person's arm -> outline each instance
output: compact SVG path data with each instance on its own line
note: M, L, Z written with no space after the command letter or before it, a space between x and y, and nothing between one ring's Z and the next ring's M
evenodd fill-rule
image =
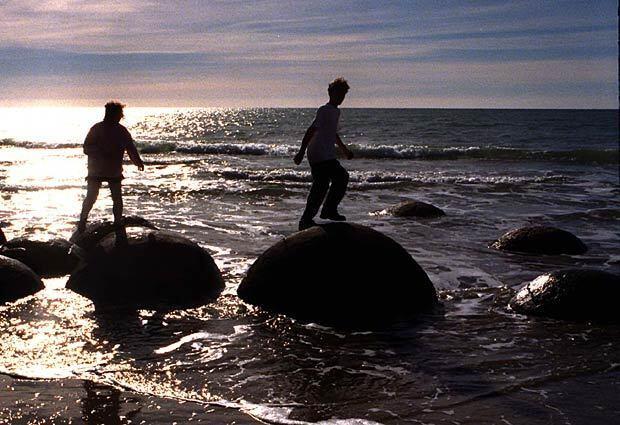
M83 146L83 150L84 154L89 155L98 153L98 149L96 137L96 133L93 126L89 131L85 139Z
M138 167L139 170L142 171L144 170L144 164L135 145L132 140L132 142L128 145L127 150L128 154L133 164Z
M295 155L294 159L294 163L298 165L302 162L304 156L308 145L314 134L316 130L315 126L310 126L307 130L302 140L301 146L299 152Z
M130 133L126 130L126 150L129 156L131 161L140 171L144 171L144 164L141 158L133 140Z
M336 136L336 144L344 153L347 159L352 159L354 155L353 154L351 150L349 150L347 146L343 143L339 135L337 133Z

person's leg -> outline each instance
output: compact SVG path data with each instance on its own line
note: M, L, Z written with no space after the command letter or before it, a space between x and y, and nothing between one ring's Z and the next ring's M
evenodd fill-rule
M87 180L87 191L86 196L83 201L82 209L78 226L78 232L83 232L85 229L88 216L97 199L101 185L101 181L91 180Z
M110 190L113 203L113 210L114 220L115 224L120 224L122 221L123 207L122 190L120 181L110 181L108 182Z
M127 236L124 225L122 220L123 210L122 187L120 181L110 181L108 182L113 202L113 210L116 240L116 245L127 245Z
M329 176L326 172L324 164L319 164L312 167L312 174L313 180L307 200L306 207L302 215L300 222L300 229L303 227L308 227L313 225L313 218L318 212L328 190L329 186Z
M338 161L334 161L330 168L331 185L320 216L322 218L340 221L344 221L346 218L338 213L338 206L345 194L348 185L349 175L347 171L342 167Z

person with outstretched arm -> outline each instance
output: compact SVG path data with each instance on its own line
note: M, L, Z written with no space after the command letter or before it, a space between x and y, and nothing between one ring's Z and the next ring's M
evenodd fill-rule
M294 157L295 164L300 165L306 152L311 169L312 183L308 197L306 206L299 223L299 231L315 225L314 218L323 203L320 218L336 221L346 221L345 217L338 212L338 206L345 194L349 177L348 173L336 158L336 145L340 148L345 155L347 159L353 159L353 154L342 141L337 132L340 114L339 106L343 101L350 87L345 79L337 78L328 86L329 102L318 109L315 119L304 135L299 152Z
M78 233L84 232L89 214L98 196L103 181L107 182L112 196L114 221L117 237L127 239L122 222L123 204L121 184L123 177L122 162L126 151L131 161L140 171L144 170L144 165L130 133L120 122L124 115L123 111L124 105L119 102L112 101L105 104L105 115L103 121L92 126L84 142L84 152L88 157L87 193L83 203L78 226Z

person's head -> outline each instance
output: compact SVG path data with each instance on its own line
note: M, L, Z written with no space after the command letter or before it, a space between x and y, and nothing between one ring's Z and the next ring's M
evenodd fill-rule
M330 83L328 88L328 92L331 104L340 105L343 101L350 87L345 79L340 76Z
M123 109L125 105L117 101L111 101L105 104L105 112L104 121L107 122L118 123L122 119L124 115L123 113Z

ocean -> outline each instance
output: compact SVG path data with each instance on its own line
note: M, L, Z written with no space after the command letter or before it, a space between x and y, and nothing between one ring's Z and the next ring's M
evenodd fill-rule
M292 159L316 110L306 109L127 108L125 121L147 163L144 173L126 163L124 186L125 214L144 216L163 229L182 233L209 251L224 274L227 288L216 302L197 308L163 313L144 309L129 317L96 312L88 300L64 288L66 278L48 279L44 291L0 308L0 419L14 423L182 423L186 422L308 424L610 424L620 415L620 326L525 317L505 308L511 292L541 274L565 267L588 267L620 274L620 200L617 110L341 109L341 135L356 157L340 161L350 172L350 184L340 210L349 220L381 231L403 245L429 275L444 305L443 313L379 330L345 331L268 314L240 301L235 290L251 263L270 246L296 230L311 180L307 161L296 167ZM7 237L69 238L75 227L85 190L86 159L80 148L89 126L102 119L103 108L0 108L0 223ZM552 225L576 234L590 249L580 256L531 256L495 251L487 246L508 230L532 224ZM404 200L420 200L444 209L445 218L416 220L392 217L386 210ZM104 187L90 219L112 218L110 194Z

